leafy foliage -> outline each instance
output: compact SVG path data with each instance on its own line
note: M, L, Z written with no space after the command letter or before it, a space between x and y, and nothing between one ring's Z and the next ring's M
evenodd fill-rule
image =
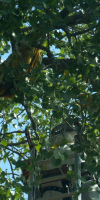
M11 88L11 93L16 94L14 98L0 98L0 153L0 160L7 161L9 162L11 169L11 173L0 170L1 176L0 181L0 185L3 185L6 190L1 189L4 196L7 192L7 198L16 199L23 199L23 193L29 191L30 187L23 186L23 184L19 181L22 180L21 172L19 172L17 167L20 167L21 161L25 160L30 158L30 153L29 146L26 139L25 132L26 127L29 131L32 142L36 147L38 154L37 161L46 158L51 158L53 164L56 166L60 164L62 160L54 158L53 150L48 153L48 149L51 149L51 145L49 141L49 136L53 127L62 122L67 122L72 126L74 125L75 130L81 135L81 140L78 147L71 147L81 153L82 158L85 159L86 167L92 174L96 172L99 179L100 175L100 122L100 53L100 4L98 0L76 0L53 1L45 0L16 0L4 0L0 2L0 51L1 55L11 52L15 47L16 42L27 39L31 46L31 40L27 35L34 32L34 37L32 41L38 41L39 35L47 35L47 36L44 46L39 47L42 51L42 64L32 70L30 74L27 70L27 66L21 63L21 69L18 65L8 70L1 62L0 71L3 69L3 74L5 75L7 84L12 81L14 87ZM17 82L15 81L13 76L17 71L19 75L24 72ZM1 82L5 87L5 81L0 74L0 91L1 89ZM11 189L15 193L9 193ZM35 158L32 162L34 167ZM16 88L20 88L20 90L16 90Z

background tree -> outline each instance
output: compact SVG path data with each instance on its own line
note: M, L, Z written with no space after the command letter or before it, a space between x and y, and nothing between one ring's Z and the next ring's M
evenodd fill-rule
M68 122L80 135L80 142L77 151L81 153L82 158L85 159L85 163L88 170L93 174L96 172L99 179L100 175L100 143L99 139L100 125L99 121L100 119L100 79L100 68L99 64L100 56L100 47L99 43L100 37L100 4L98 0L75 0L64 0L66 1L49 0L40 1L34 0L27 1L21 0L4 0L0 2L0 50L1 56L11 51L11 56L5 62L0 64L0 116L1 120L0 124L1 128L0 138L1 142L0 147L1 160L5 162L7 158L13 173L5 172L1 169L1 175L0 184L7 188L8 194L8 198L19 199L23 196L23 192L29 189L21 183L22 177L16 173L17 168L21 166L21 161L30 157L30 151L25 134L25 127L30 131L31 139L35 145L38 152L38 160L47 156L46 149L44 153L43 149L48 147L48 140L47 136L50 135L52 128L58 124L64 122ZM30 63L18 62L17 65L14 61L20 57L23 58L23 53L20 54L19 48L23 42L22 41L28 42L30 51L33 47L41 49L42 53L42 64L38 63L36 68L31 68ZM22 49L27 57L27 50L26 46ZM45 38L45 44L41 45L41 39ZM14 190L15 194L10 194L9 189ZM57 160L53 158L53 163L57 165ZM11 130L13 125L14 129L13 131Z

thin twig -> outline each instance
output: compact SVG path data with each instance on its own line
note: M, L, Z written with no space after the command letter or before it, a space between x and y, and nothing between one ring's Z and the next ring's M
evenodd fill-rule
M27 143L27 140L25 140L20 142L14 143L8 143L7 146L16 146Z
M14 173L13 170L12 163L10 161L9 156L8 159L12 173L12 178L15 179Z
M20 151L20 153L17 151L13 150L8 147L6 147L2 145L0 145L1 147L9 150L13 152L14 153L18 154L18 155L23 157L25 159L23 154L25 153L21 153Z
M27 104L23 102L22 104L24 107L31 122L33 130L36 131L36 125L34 119L32 118L31 111L30 112L29 108L28 104Z
M25 131L11 131L13 132L1 133L0 134L1 135L9 135L15 133L25 133Z
M98 25L96 25L92 27L85 30L76 32L77 33L70 34L70 36L74 36L78 35L83 34L90 31L90 30L94 30L93 29L98 27Z

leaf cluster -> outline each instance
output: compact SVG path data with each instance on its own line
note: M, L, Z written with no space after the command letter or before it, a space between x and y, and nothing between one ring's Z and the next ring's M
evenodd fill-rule
M55 166L59 166L62 161L62 157L67 158L67 154L63 153L59 159L54 158L54 150L51 151L52 144L50 144L49 138L52 130L55 126L61 123L68 122L75 130L79 134L80 138L78 142L78 147L71 146L72 150L81 153L82 159L85 160L85 166L93 175L96 171L99 179L100 175L100 104L100 21L100 4L98 0L76 0L78 1L70 0L59 1L53 0L52 1L46 0L43 1L39 0L16 0L4 0L0 2L0 54L3 55L10 52L12 54L15 49L15 45L20 41L27 39L31 46L40 48L42 53L42 64L39 65L29 73L25 64L21 63L21 67L17 66L10 69L3 67L5 62L0 64L0 73L3 71L6 77L2 81L2 75L0 74L0 90L2 89L1 85L5 87L5 79L7 84L13 83L10 88L11 93L16 94L14 98L8 98L0 97L0 159L4 162L9 162L11 170L10 173L1 170L1 178L0 180L6 190L1 189L4 196L7 190L7 198L18 199L23 199L23 194L26 190L26 186L19 182L22 180L21 173L18 169L21 166L17 166L19 160L20 164L23 160L30 159L30 151L26 136L25 135L25 128L29 129L29 132L32 144L36 147L37 153L37 160L46 159L50 158ZM47 36L44 45L38 46L38 38L45 35ZM8 191L15 189L14 195ZM20 76L18 83L14 78ZM36 160L32 159L33 167ZM31 188L27 187L27 193ZM16 89L20 87L20 91Z

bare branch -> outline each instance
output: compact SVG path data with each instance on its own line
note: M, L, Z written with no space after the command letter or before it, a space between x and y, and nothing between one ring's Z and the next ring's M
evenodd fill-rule
M89 31L93 30L93 29L98 27L98 25L94 25L94 26L89 28L85 30L76 32L77 33L70 34L70 36L74 36L78 35L89 32Z
M13 170L12 163L11 164L9 157L8 159L12 173L12 178L15 179L15 178Z
M25 140L20 142L14 143L8 143L7 146L19 146L19 145L27 143L27 140Z
M23 102L22 104L24 107L31 122L33 130L36 131L36 125L33 118L32 119L31 110L30 112L29 108L28 104L27 104Z
M1 134L3 133L0 133L0 135L9 135L15 133L25 133L25 131L19 131L21 130L17 131L14 131Z
M3 145L0 145L3 149L5 149L3 148L10 150L8 151L12 151L12 152L17 154L25 159L24 154L24 153L13 150L10 148L6 146L5 148Z
M54 57L49 48L45 47L40 44L34 45L36 44L32 44L32 48L33 47L46 51L47 53L48 58L53 58Z
M46 66L45 69L50 68L57 68L61 70L64 69L68 69L68 65L69 65L76 59L59 59L55 58L54 57L55 61L53 64L52 59L47 58L43 58L42 63Z

